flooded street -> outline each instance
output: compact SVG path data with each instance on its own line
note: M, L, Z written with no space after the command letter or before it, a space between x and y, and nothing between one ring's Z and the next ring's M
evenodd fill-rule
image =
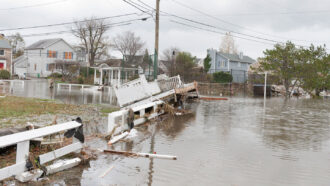
M293 99L286 101L281 98L273 98L268 100L264 110L262 99L244 98L233 98L228 101L203 101L187 104L196 114L166 120L155 125L146 126L137 128L137 136L125 142L120 142L114 145L113 149L140 152L155 152L159 154L178 155L177 161L158 159L132 158L109 154L101 154L96 160L92 160L89 164L83 167L77 167L49 177L52 181L51 185L57 184L64 185L109 185L113 184L124 185L261 185L313 185L324 186L330 184L330 102L326 100L299 100ZM106 141L97 139L87 142L90 147L96 149L111 148L106 145ZM111 167L114 166L112 170L102 178L100 176Z
M59 88L56 86L52 89L49 88L48 80L42 79L36 80L14 81L4 85L0 85L0 93L5 94L9 94L14 96L27 97L39 98L44 99L54 99L59 100L67 104L105 104L116 105L116 101L115 96L113 91L108 92L108 88L103 92L86 88L82 91L80 87L73 87L70 91L68 86L62 86Z

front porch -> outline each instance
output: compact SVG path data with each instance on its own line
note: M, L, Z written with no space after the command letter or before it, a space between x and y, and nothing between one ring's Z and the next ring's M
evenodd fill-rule
M138 68L134 68L116 67L110 67L109 65L105 64L101 64L100 66L96 67L90 67L94 69L94 84L101 85L105 85L112 86L112 87L120 85L134 79L134 77L138 76Z

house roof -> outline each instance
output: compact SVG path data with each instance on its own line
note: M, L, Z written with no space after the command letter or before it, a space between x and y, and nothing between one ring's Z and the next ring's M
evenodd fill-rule
M106 59L108 60L103 60L95 62L94 66L92 67L99 67L103 64L107 64L110 67L119 67L132 68L136 68L137 66L138 65L128 64L124 63L122 67L122 59Z
M231 54L220 52L218 53L232 61L244 62L249 63L251 64L255 62L256 61L248 56L243 56L242 60L241 58L240 60L239 54Z
M27 50L39 49L43 49L48 47L61 40L65 41L64 40L60 38L56 38L54 39L48 39L40 40L25 48Z
M11 49L12 48L8 41L4 39L0 39L0 48Z
M18 68L26 68L27 66L27 57L23 55L21 56L20 56L14 59L13 62L14 66Z

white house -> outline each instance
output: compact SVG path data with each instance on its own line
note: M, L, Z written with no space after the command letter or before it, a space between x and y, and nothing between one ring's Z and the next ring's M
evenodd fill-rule
M75 62L77 55L74 48L64 40L60 38L50 39L41 40L27 47L24 51L24 55L14 60L14 73L21 77L46 77L50 75L55 72L56 72L56 68L55 61L71 62Z

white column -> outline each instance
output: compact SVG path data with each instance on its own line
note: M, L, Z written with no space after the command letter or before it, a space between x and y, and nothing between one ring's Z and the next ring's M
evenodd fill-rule
M120 83L121 73L120 69L119 68L118 73L118 85L122 84Z
M113 72L114 74L113 69L111 69L111 86L113 86L113 76L114 78Z
M125 74L125 80L127 83L127 75L128 71L126 71Z
M96 69L94 67L94 83L95 85L96 75Z
M103 74L103 70L101 68L100 74L99 85L102 85Z
M110 85L111 79L110 73L111 71L109 69L107 75L108 73L108 85Z

